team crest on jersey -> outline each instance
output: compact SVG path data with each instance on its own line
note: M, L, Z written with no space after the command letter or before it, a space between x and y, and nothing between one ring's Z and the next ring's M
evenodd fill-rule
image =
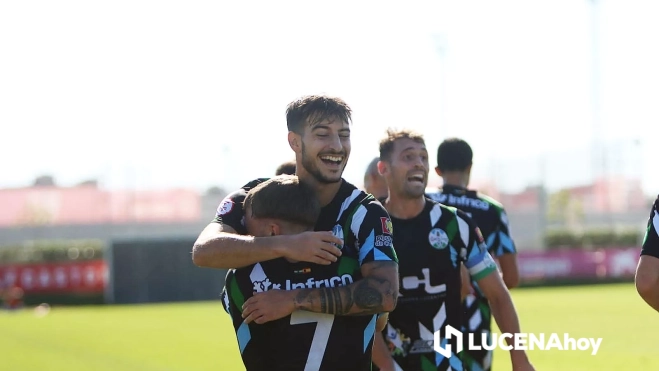
M430 245L434 248L439 250L444 249L448 245L449 241L448 236L444 230L437 228L433 228L430 232L428 237Z
M380 218L381 220L382 230L384 234L392 235L393 230L393 226L390 218L386 217L382 217Z
M234 206L234 202L230 199L226 198L228 199L224 199L218 207L217 210L217 214L220 215L224 215L228 213L232 210Z
M344 240L344 234L341 225L337 224L333 227L332 233L334 236L342 240ZM335 244L336 247L340 249L344 248L343 247L343 245L339 245L341 246Z

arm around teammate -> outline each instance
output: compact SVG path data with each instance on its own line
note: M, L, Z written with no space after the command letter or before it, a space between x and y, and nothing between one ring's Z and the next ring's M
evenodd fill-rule
M201 267L224 269L238 268L261 262L283 257L295 260L327 265L336 261L342 252L334 245L343 243L329 231L307 232L294 235L284 235L264 237L256 237L245 235L243 202L248 191L266 180L262 178L253 181L247 184L239 190L227 196L220 204L217 210L215 218L201 233L193 246L192 257L194 263Z

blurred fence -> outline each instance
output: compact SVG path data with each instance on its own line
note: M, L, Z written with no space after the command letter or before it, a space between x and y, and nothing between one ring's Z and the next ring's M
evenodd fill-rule
M98 240L50 240L30 241L0 248L0 294L4 288L19 287L23 289L27 305L47 302L52 304L131 303L169 302L219 299L226 271L200 268L192 264L191 251L195 238L138 238L106 242Z
M200 268L194 265L191 258L191 251L195 238L184 238L182 239L147 239L120 241L113 242L108 253L108 260L109 276L107 302L120 304L131 303L164 302L206 300L219 299L224 283L226 271L222 270Z

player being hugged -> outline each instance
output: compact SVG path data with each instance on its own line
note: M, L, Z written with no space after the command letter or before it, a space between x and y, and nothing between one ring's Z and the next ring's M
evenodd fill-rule
M312 339L306 345L310 352L305 370L369 370L371 365L361 360L371 358L376 319L376 315L394 310L398 293L398 264L392 241L392 231L382 229L389 223L389 215L379 202L343 179L342 175L350 154L350 133L351 109L342 99L325 96L307 96L293 102L287 108L288 143L296 155L296 174L300 181L313 189L313 194L320 204L321 210L313 231L262 237L247 235L243 202L247 193L266 179L257 179L225 198L218 208L216 218L202 231L193 248L193 260L198 266L225 269L239 268L280 258L309 263L309 274L304 284L291 284L290 290L265 290L256 293L242 305L242 316L247 324L254 323L261 324L287 317L296 310L338 316L349 316L353 326L365 329L358 339L344 339L352 346L358 345L364 357L356 361L347 359L328 348L322 349ZM352 272L356 266L358 270L347 279L325 281L325 269L341 272ZM335 322L329 334L353 333ZM341 362L340 368L334 362ZM323 274L316 279L318 272Z
M434 332L439 331L442 339L447 325L461 330L462 317L461 288L462 284L461 265L465 266L473 279L477 281L490 300L495 319L503 332L519 333L520 329L516 312L509 294L486 247L482 236L477 226L464 212L440 204L426 197L425 192L429 171L428 153L422 135L409 131L389 131L380 144L380 156L379 171L386 179L390 196L383 202L391 217L394 234L394 243L400 261L399 272L401 278L400 291L397 307L389 315L389 323L382 337L378 337L374 346L374 362L383 370L467 370L458 354L446 358L434 350ZM534 370L525 353L521 350L510 350L514 370ZM450 349L457 349L454 343Z
M358 317L338 316L301 311L295 311L289 316L263 324L247 323L242 316L244 303L256 293L272 290L290 290L296 287L336 287L352 283L359 274L359 267L356 261L344 260L343 265L314 265L285 258L279 258L228 271L222 298L226 311L231 315L243 361L247 371L269 370L344 369L368 370L371 362L369 352L364 352L364 335L369 333L369 323ZM320 212L320 206L311 188L299 182L296 176L285 176L271 179L258 185L247 194L244 202L246 230L251 235L260 237L296 234L312 230ZM386 314L377 321L376 331L381 331L386 323ZM331 356L323 360L325 354Z

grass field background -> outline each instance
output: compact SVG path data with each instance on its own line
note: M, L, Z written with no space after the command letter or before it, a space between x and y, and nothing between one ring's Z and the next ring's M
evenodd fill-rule
M219 301L213 302L174 304L119 306L54 307L46 317L38 318L31 309L12 313L0 312L0 369L16 371L44 371L48 370L85 371L116 371L120 370L161 371L179 371L205 370L224 371L243 370L231 324ZM530 357L538 371L623 370L659 370L659 313L653 312L638 296L632 284L550 288L518 289L512 292L524 332L541 333L569 333L573 338L586 337L604 338L598 354L593 356L589 351L530 351ZM508 353L497 349L493 368L498 371L511 370Z

